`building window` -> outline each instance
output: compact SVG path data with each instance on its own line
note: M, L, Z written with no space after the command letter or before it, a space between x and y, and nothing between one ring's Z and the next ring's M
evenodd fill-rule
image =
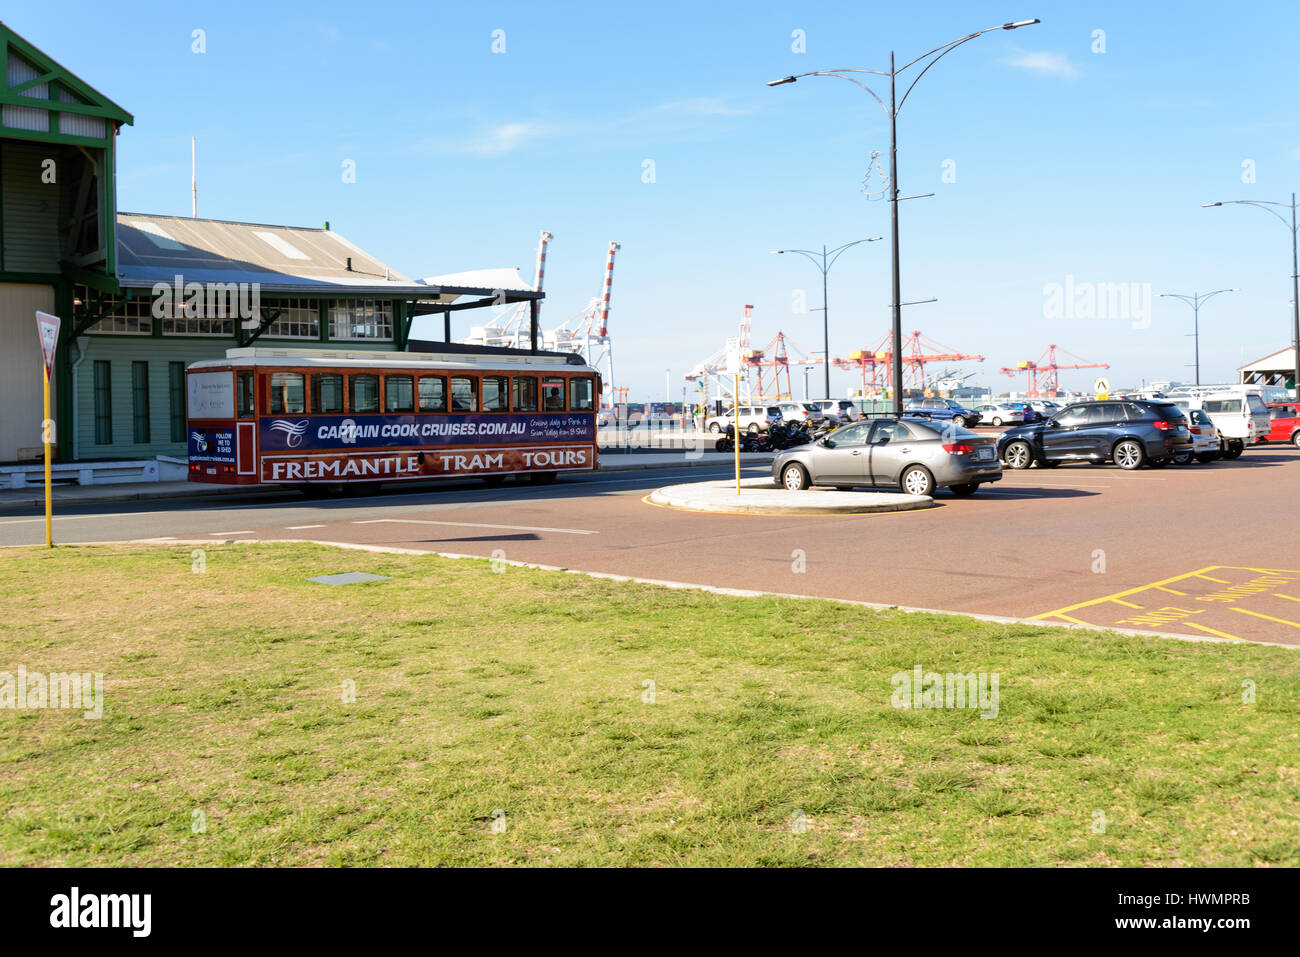
M170 441L174 443L187 441L187 420L185 374L185 363L177 361L169 362Z
M92 333L149 335L152 331L152 298L146 297L123 301L114 299L106 301L105 309L112 309L119 306L113 314L104 318L89 329Z
M385 377L384 389L385 401L385 412L390 413L409 413L414 411L414 379L410 376L389 375Z
M482 381L482 411L487 412L507 411L508 405L508 379L504 376L483 376Z
M513 382L513 411L521 411L534 412L538 410L538 386L536 377L514 377Z
M312 379L312 411L316 413L329 414L342 413L344 409L343 402L343 376L338 374L313 374Z
M445 378L439 377L421 377L418 384L419 394L419 411L424 412L447 412Z
M279 315L268 327L264 335L271 338L291 338L320 339L319 309L317 303L303 299L283 299L281 300L264 300L261 304L262 310L279 311Z
M300 373L281 373L271 373L271 389L270 414L300 414L305 412L304 376Z
M393 336L393 322L391 304L383 300L341 300L334 303L330 311L330 339L335 340L391 340Z
M144 361L132 361L132 368L133 441L137 444L146 444L150 442L150 420L148 363Z
M96 360L93 364L94 394L94 411L95 445L111 445L113 441L112 430L111 373L110 361Z
M350 411L354 413L373 413L379 411L379 379L377 375L363 374L349 376L350 394Z

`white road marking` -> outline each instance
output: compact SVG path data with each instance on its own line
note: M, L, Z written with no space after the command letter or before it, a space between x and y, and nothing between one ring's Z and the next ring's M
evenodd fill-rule
M208 533L210 537L217 537L231 535L237 535L254 534L254 531L250 530L240 530L238 531L228 531L213 533Z
M405 519L374 519L372 520L356 520L351 524L367 524L390 523L430 525L519 531L548 532L581 535L599 534L598 530L588 530L477 523Z
M298 530L318 528L322 528L326 526L322 524L307 524L309 525L287 526L286 530Z

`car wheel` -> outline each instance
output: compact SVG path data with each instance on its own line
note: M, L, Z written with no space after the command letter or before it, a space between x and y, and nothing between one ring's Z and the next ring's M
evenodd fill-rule
M1116 465L1125 470L1136 470L1142 466L1146 457L1145 452L1140 443L1130 439L1119 442L1115 447L1112 453L1112 458Z
M953 417L953 424L959 428L965 428L967 423L966 417L959 415Z
M1176 453L1172 456L1173 463L1181 466L1189 464L1195 456L1191 451Z
M1034 458L1032 450L1027 442L1017 441L1008 445L1004 451L1003 460L1008 467L1019 470L1029 468L1033 463Z
M1000 417L994 417L991 423L994 427L999 427L1004 423Z
M1300 448L1300 430L1299 430L1291 436L1291 442L1295 447Z
M714 422L709 425L709 431L713 433L720 433L722 430L720 426L717 422Z
M1237 440L1231 440L1221 452L1223 459L1233 460L1239 457L1244 451L1244 443Z
M1205 452L1203 453L1196 453L1195 457L1197 461L1203 464L1208 464L1216 460L1220 455L1216 452Z
M900 480L900 486L906 494L927 496L932 494L935 486L933 477L929 470L922 466L911 466L904 470Z
M787 466L782 470L781 477L783 487L790 491L797 491L807 489L810 483L807 473L801 465L793 464Z
M970 497L979 489L979 483L966 483L964 484L949 486L950 491L957 497Z

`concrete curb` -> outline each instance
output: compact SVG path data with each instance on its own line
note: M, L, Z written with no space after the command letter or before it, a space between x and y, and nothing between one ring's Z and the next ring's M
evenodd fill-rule
M811 516L844 515L907 511L932 507L936 504L930 496L918 496L901 493L816 490L792 492L779 487L769 478L751 478L741 480L741 494L737 496L733 480L723 480L682 484L660 488L645 499L652 504L689 511L726 514L782 516Z

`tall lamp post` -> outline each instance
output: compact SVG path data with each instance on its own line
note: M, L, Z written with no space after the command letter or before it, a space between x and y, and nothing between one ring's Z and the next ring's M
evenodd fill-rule
M1292 237L1293 322L1292 341L1294 363L1293 384L1297 397L1300 398L1300 261L1297 256L1297 209L1296 194L1292 192L1290 204L1276 202L1251 200L1239 201L1227 201L1201 204L1203 208L1219 207L1226 205L1251 205L1262 209L1277 218L1291 231ZM1281 214L1272 207L1290 210L1290 222Z
M823 276L823 301L824 337L825 389L824 398L831 399L829 370L831 365L828 340L828 321L827 276L829 269L845 250L862 243L878 241L884 237L871 237L851 242L828 251L824 244L821 252L800 249L780 250L772 250L773 254L793 253L802 255L818 267Z
M1199 359L1199 306L1220 293L1241 291L1236 287L1218 290L1202 295L1196 292L1190 295L1180 294L1159 294L1163 298L1174 298L1182 301L1193 307L1194 317L1194 331L1192 335L1194 339L1195 371L1195 385L1200 386Z
M921 198L916 196L900 197L898 187L896 121L898 114L917 82L942 57L964 43L995 30L1012 30L1039 23L1039 19L1030 19L988 28L959 38L934 49L914 59L901 67L895 68L895 55L891 50L889 71L882 71L850 68L818 71L789 76L769 82L769 86L788 84L809 76L834 76L852 82L870 94L888 115L890 123L890 170L889 199L891 206L892 271L892 330L893 334L892 369L895 414L901 416L903 411L902 384L903 379L901 347L902 343L898 211L899 199ZM888 105L871 88L849 75L856 73L887 77L889 81L889 100ZM896 81L900 75L927 60L900 100L896 99Z

